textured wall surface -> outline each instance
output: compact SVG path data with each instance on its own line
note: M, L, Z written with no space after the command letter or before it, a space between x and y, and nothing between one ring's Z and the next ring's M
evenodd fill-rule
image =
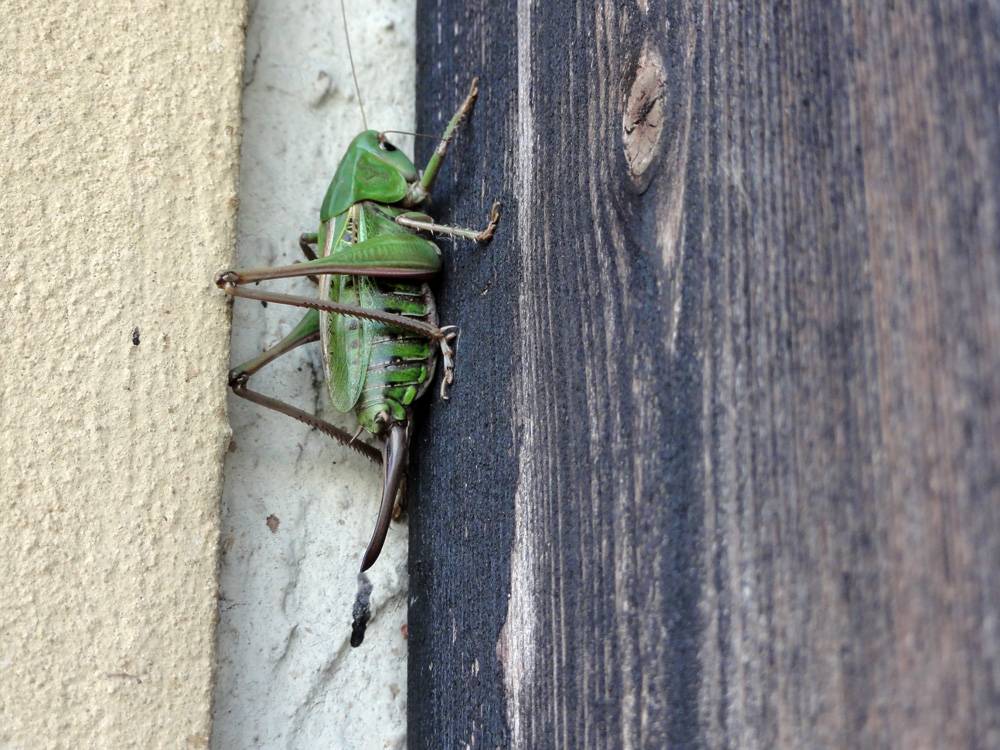
M393 524L380 560L369 573L373 584L373 617L363 646L352 650L348 643L357 569L376 517L382 471L355 453L287 417L233 397L229 405L234 437L226 464L214 747L374 748L399 747L405 743L406 643L400 629L406 621L406 524ZM238 263L243 266L286 264L303 258L296 241L301 231L315 231L321 201L343 150L362 127L350 72L338 2L261 0L251 5L247 37L238 231ZM414 0L347 1L353 50L370 126L382 129L413 129ZM353 428L353 417L330 414L317 343L289 353L253 378L253 388L324 415L345 428ZM295 309L238 299L234 306L233 363L244 361L280 339L302 315ZM309 280L265 282L261 288L315 295ZM408 139L394 137L400 147L410 150Z
M73 0L57 4L0 0L0 174L0 246L2 250L0 320L0 567L5 577L0 619L0 746L7 748L207 747L209 731L221 466L228 439L223 386L228 352L227 306L210 284L212 273L229 260L233 243L244 10L242 0L173 3Z

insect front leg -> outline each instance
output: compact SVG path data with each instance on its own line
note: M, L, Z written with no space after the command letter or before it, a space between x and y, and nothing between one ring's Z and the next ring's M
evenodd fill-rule
M451 141L458 126L471 112L478 96L478 76L472 80L469 92L464 100L447 125L437 146L421 176L420 187L424 194L423 199L430 193Z

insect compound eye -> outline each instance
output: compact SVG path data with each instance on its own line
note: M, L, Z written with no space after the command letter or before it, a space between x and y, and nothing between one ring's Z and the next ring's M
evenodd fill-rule
M383 137L379 139L379 146L382 150L390 152L398 150L391 142L390 142Z

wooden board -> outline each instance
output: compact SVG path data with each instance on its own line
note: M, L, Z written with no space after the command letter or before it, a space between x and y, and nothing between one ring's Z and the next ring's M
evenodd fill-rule
M489 248L442 241L447 257L440 301L442 321L460 324L459 371L451 402L427 409L416 446L411 512L410 747L641 748L1000 747L1000 5L984 2L719 3L426 0L419 3L419 130L438 133L475 72L482 76L480 104L449 158L434 200L444 221L478 226L495 196L505 201L504 224Z

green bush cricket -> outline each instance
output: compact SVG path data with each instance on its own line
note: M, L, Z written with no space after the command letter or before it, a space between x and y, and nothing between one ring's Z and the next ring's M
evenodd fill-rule
M321 431L383 466L383 491L375 527L361 563L362 573L373 565L382 550L406 468L414 402L431 387L439 355L442 363L441 396L445 399L454 375L454 343L459 330L454 326L440 326L432 292L427 283L441 271L441 252L428 237L439 233L483 243L490 241L499 221L499 204L493 204L486 228L480 231L438 224L423 211L455 131L472 110L478 93L478 79L474 79L468 94L445 128L434 152L422 172L381 133L366 129L352 140L338 166L322 203L318 231L300 235L300 247L308 260L290 265L266 268L225 270L217 274L214 282L230 296L307 308L306 314L287 336L258 356L231 369L228 382L236 395L287 415ZM353 435L314 415L248 388L248 379L262 367L299 346L318 341L322 344L325 375L332 406L340 412L354 412L360 425ZM317 282L316 297L269 292L246 287L267 280L306 276ZM381 450L357 439L364 430L381 441Z

